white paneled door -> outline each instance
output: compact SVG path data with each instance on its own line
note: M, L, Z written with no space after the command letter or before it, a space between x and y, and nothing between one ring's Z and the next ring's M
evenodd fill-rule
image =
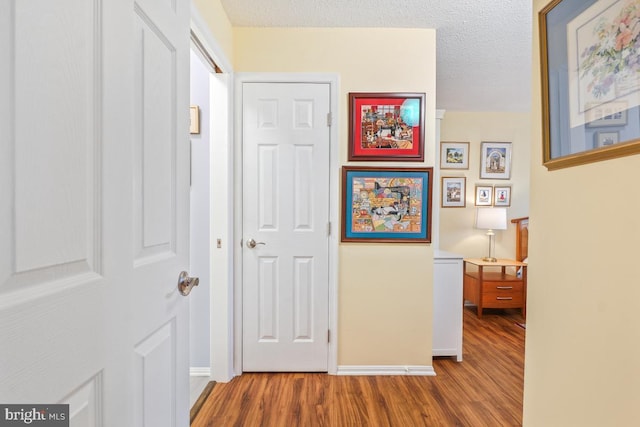
M247 83L242 84L243 178L243 371L328 371L328 272L329 226L329 183L330 129L328 119L330 108L330 85L307 83Z
M179 273L188 267L188 205L189 161L188 128L190 3L185 0L62 0L0 1L0 404L70 404L71 426L188 426L188 299L176 292Z

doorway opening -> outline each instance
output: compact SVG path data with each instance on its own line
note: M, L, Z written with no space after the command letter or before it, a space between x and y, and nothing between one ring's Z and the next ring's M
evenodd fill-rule
M232 256L232 208L232 192L228 185L231 133L229 94L230 74L222 69L231 69L211 35L196 24L191 31L191 75L190 102L193 124L190 135L191 161L191 173L190 214L191 222L190 237L191 271L197 271L200 278L200 285L192 292L190 316L190 358L191 406L211 381L228 381L232 376L227 368L228 350L231 346L228 331L232 326L226 324L228 302L222 297L232 285L233 276L229 273ZM192 23L198 23L198 16L193 17Z
M194 291L190 300L190 338L189 342L190 366L190 407L194 404L198 397L209 381L210 373L210 269L211 237L210 216L210 135L211 129L209 117L211 109L209 82L210 71L198 54L192 49L190 56L190 105L191 113L190 140L191 165L190 178L191 185L190 196L190 273L200 278L200 284Z

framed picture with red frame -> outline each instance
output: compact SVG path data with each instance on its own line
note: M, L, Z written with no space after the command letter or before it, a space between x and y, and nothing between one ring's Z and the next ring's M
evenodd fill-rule
M425 93L349 93L349 146L348 161L424 161L425 111Z

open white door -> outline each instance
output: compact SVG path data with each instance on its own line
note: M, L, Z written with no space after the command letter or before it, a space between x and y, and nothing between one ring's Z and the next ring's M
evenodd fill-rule
M5 404L70 404L71 426L188 426L188 300L177 292L178 274L188 267L188 192L189 156L188 133L189 1L183 0L160 2L149 0L67 0L62 2L34 1L0 1L0 344L0 403Z

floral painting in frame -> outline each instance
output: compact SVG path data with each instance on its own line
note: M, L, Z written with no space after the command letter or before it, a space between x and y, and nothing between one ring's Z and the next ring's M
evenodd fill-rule
M612 114L618 114L640 103L637 94L640 89L640 60L638 40L638 33L640 26L640 3L636 0L602 0L595 3L567 24L569 53L568 57L570 70L575 70L575 74L570 75L570 85L571 127L585 123L585 115L592 110L608 106L616 107Z
M552 0L539 12L543 145L543 164L551 170L611 159L640 153L640 0ZM608 144L598 144L599 132L618 132L617 142ZM615 139L608 138L608 143Z

